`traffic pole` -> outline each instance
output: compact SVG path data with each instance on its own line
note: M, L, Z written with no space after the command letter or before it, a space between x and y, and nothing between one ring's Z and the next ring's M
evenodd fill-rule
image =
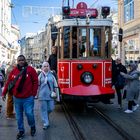
M121 28L119 28L119 35L120 49L120 57L123 65L125 65L125 51L123 43L123 29Z

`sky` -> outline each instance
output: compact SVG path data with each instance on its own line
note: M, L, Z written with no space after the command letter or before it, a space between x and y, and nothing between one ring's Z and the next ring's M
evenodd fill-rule
M60 9L62 6L62 1L64 0L11 0L11 1L14 6L12 9L12 24L16 24L19 26L20 30L21 37L25 36L26 33L35 33L44 28L46 24L48 20L48 19L52 14L59 13L61 9ZM78 2L85 2L88 6L89 8L92 4L94 6L92 7L101 6L110 6L114 8L117 8L117 3L113 1L116 1L114 0L78 0L74 0L74 6L75 8ZM70 0L70 5L72 5L72 2L73 0ZM53 11L51 7L55 7L55 9Z

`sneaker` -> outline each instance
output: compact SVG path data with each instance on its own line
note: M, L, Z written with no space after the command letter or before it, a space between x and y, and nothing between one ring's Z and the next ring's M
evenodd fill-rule
M113 101L109 101L109 104L114 104L114 102Z
M17 135L17 140L20 140L24 138L24 132L23 131L19 131L19 133Z
M49 128L49 125L44 124L43 127L44 131L45 130Z
M14 116L7 116L6 119L11 120L15 119L17 118L13 115Z
M128 109L123 112L127 113L133 113L133 111Z
M139 106L139 104L138 104L134 106L133 107L133 111L136 111Z
M31 133L30 131L32 137L33 136L34 136L36 132L36 130L35 126L33 127L31 127Z
M7 120L15 120L15 117L6 117Z

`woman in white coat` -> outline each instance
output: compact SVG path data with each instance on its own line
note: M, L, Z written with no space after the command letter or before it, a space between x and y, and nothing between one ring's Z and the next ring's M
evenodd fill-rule
M56 92L56 80L51 71L50 70L50 66L48 62L44 62L42 65L42 71L39 75L38 80L39 78L39 85L38 94L38 98L40 103L41 115L42 120L44 124L43 123L43 128L44 130L48 128L50 124L49 123L49 113L53 111L54 109L54 99L50 97L51 92L54 91Z

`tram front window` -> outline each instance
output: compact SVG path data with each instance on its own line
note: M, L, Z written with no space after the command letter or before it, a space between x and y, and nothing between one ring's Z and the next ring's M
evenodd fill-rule
M85 28L81 28L79 31L79 57L87 57L87 29Z
M92 28L82 27L79 28L75 27L65 26L63 29L63 44L64 42L62 49L63 54L63 58L69 58L94 57L104 57L108 58L110 57L111 35L111 31L109 27L90 27Z
M101 54L101 29L99 28L93 28L95 29L91 28L89 33L90 35L89 34L90 38L90 45L89 52L89 56L100 56Z

